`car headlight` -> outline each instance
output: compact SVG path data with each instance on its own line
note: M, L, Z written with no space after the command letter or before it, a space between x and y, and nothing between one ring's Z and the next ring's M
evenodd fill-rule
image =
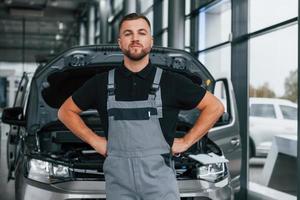
M201 165L197 167L197 178L205 180L212 182L215 182L226 177L228 173L227 168L227 164L225 163L215 163L211 164Z
M35 159L31 159L28 161L27 168L27 177L30 179L35 180L40 182L49 183L55 182L63 178L71 177L70 176L69 168L66 166L61 165L41 160Z

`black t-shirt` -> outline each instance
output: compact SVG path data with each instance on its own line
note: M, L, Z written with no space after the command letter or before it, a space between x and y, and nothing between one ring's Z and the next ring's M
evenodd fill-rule
M169 145L172 146L175 134L176 125L179 111L182 110L188 110L196 107L205 95L206 91L204 88L199 85L194 83L189 79L184 76L174 72L164 70L160 82L162 102L163 118L159 119L163 134ZM115 93L117 101L130 101L147 100L155 75L155 68L150 62L142 71L135 73L130 71L123 65L115 70ZM72 94L72 98L75 103L81 110L96 109L99 113L103 128L107 136L108 130L107 97L108 72L95 75L95 76L90 79L80 88Z

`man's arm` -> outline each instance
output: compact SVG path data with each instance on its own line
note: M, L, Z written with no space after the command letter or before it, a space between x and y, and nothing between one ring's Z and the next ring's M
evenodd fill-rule
M107 141L105 137L103 137L99 136L95 133L89 128L86 125L79 115L82 111L74 102L72 98L73 97L69 97L58 110L58 117L60 121L78 137L84 141L85 142L89 144L99 153L104 156L106 156L107 150Z
M201 112L200 116L199 116L194 125L189 131L183 138L175 138L173 143L172 150L173 154L177 154L181 153L185 151L204 136L209 130L216 122L223 113L224 111L224 107L223 105L214 95L207 91L205 95L198 105L197 106L197 107Z

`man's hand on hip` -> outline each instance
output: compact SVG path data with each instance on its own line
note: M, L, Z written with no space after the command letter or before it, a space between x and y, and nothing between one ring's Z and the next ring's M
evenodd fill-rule
M82 119L81 120L80 114L82 111L75 103L72 99L72 97L69 97L58 110L58 117L61 122L78 137L89 144L99 153L104 156L106 156L107 152L107 141L105 137L101 137L99 136L95 133L88 127L86 125Z
M97 137L94 137L92 141L91 140L90 144L97 152L106 157L107 155L107 141L105 137L95 136Z
M175 137L174 142L172 146L172 154L174 155L179 154L184 152L189 148L189 144L186 142L184 138L176 138Z

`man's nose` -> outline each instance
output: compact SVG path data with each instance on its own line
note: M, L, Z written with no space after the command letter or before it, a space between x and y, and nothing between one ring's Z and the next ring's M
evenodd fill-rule
M132 37L133 42L134 41L138 41L139 39L138 34L133 34Z

